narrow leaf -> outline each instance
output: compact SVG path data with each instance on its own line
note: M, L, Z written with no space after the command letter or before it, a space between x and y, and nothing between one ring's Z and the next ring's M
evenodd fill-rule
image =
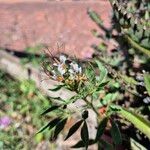
M61 119L61 118L58 117L58 118L53 119L51 122L50 127L49 125L49 130L50 130L58 124Z
M103 87L105 87L108 83L110 81L105 81L107 82L104 82L99 85L98 86L96 90L97 91L99 91L103 89Z
M62 131L65 126L66 122L67 122L67 118L66 118L62 120L56 125L56 127L54 133L53 139L55 140L60 132Z
M105 118L100 122L97 130L96 139L94 140L98 141L104 132L105 130L105 128L107 124L108 118L107 117Z
M130 140L131 150L147 150L145 147L133 139L131 137Z
M72 126L69 131L65 139L66 140L71 136L78 130L81 125L83 121L84 120L81 120L79 121Z
M56 118L54 119L40 129L36 134L43 132L45 129L49 127L49 129L52 129L60 120L60 118Z
M59 108L61 106L55 106L57 105L53 106L45 110L41 115L45 115L46 114Z
M145 74L144 77L144 81L146 89L150 97L150 74Z
M111 130L111 134L114 144L116 145L120 145L122 143L122 139L120 131L117 125L113 120L112 122L112 126L110 132Z
M38 134L42 132L49 127L51 121L48 123L39 130L36 134Z
M56 86L56 87L52 89L48 89L51 91L57 91L61 89L61 88L65 86L63 85L60 85Z
M89 136L88 129L86 121L84 121L84 123L81 129L81 138L85 145L86 149L88 148L89 142Z
M129 121L138 129L143 133L150 139L150 123L149 121L145 119L141 116L133 112L121 107L120 108L119 106L120 110L116 112L121 115L123 117Z
M107 70L102 64L100 61L96 60L96 62L100 71L100 76L98 81L100 82L98 83L102 83L106 77L108 72L107 71Z
M81 140L79 141L73 146L70 148L80 148L85 147L85 145L83 141ZM95 140L91 139L89 139L89 145L92 145L96 143Z

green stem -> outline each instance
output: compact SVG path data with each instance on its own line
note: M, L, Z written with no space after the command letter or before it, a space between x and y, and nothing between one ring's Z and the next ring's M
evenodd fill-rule
M131 45L132 47L142 52L148 56L149 58L150 56L150 50L146 49L147 48L142 47L134 41L127 35L126 34L124 35L127 40Z

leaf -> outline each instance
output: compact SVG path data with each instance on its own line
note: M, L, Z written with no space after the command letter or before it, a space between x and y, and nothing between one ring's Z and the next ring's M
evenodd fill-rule
M124 108L120 107L120 111L117 111L117 113L121 115L123 117L129 121L138 129L143 133L150 139L150 123L149 121L145 119L141 116L135 113Z
M142 150L148 150L146 148L136 141L134 139L130 138L130 140L131 150L139 150L137 149Z
M140 46L146 47L144 48L150 49L150 38L149 37L144 39L143 39L140 44L142 45Z
M94 11L90 10L88 10L88 13L90 17L97 25L102 26L103 24L103 22L99 15Z
M83 121L84 120L79 120L81 121L76 122L70 129L65 139L66 140L71 136L78 130L81 125Z
M96 139L94 140L98 141L104 132L105 130L106 124L107 126L108 118L107 117L103 119L99 124L97 130Z
M79 141L73 146L70 148L78 148L85 147L85 145L83 141L81 140ZM95 140L91 139L89 139L89 145L92 145L96 143Z
M107 150L114 150L113 145L112 145L109 143L101 139L100 140L98 143L98 150L101 150L102 148L102 147Z
M58 117L58 118L53 119L51 122L50 127L49 125L49 130L50 130L54 127L60 122L61 118Z
M100 82L98 83L102 83L106 77L108 72L107 73L107 69L101 64L101 61L100 63L97 59L96 62L100 71L100 76L98 81Z
M60 97L52 97L50 96L48 97L54 100L62 101L65 102L65 100Z
M144 81L146 89L150 97L150 74L144 74Z
M60 120L60 118L56 118L54 119L40 129L36 134L40 133L45 130L45 129L49 127L49 129L52 129Z
M53 106L45 110L41 115L45 115L46 114L59 108L61 106L54 105L56 106Z
M56 126L53 137L54 141L56 139L58 135L63 129L64 128L68 118L64 118L66 119L61 120Z
M136 42L132 40L132 38L127 35L125 35L126 40L127 40L132 47L142 52L148 56L149 57L150 57L150 53L149 49L146 48L141 46Z
M118 92L114 92L116 93L108 93L100 102L100 103L99 107L101 107L110 103L118 99L116 99L118 95Z
M107 82L104 82L99 85L98 86L96 90L97 91L103 90L102 89L103 87L107 85L109 81L105 81Z
M120 145L122 143L122 139L120 131L117 125L113 120L111 123L112 125L111 130L110 130L113 141L115 144L116 145Z
M52 89L48 89L51 91L57 91L61 89L61 88L65 86L63 85L60 85L56 86L56 87Z
M82 117L84 120L88 118L88 111L86 110L82 113Z
M84 121L84 123L81 129L81 138L85 145L86 149L88 148L89 142L89 136L88 129L86 121Z

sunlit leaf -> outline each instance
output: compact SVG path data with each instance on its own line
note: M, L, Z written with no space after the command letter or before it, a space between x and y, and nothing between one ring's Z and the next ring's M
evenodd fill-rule
M102 83L97 87L96 91L99 91L103 89L103 87L107 85L109 81L107 81Z
M105 130L106 124L107 126L108 118L107 117L103 119L99 124L97 129L96 140L97 142L103 134Z
M116 110L117 113L121 115L121 116L129 121L138 129L143 133L150 139L150 123L149 121L138 114L134 113L136 112L130 111L128 110L119 106L115 106L118 108L119 108L117 112Z
M100 71L100 75L98 80L100 84L101 83L102 83L106 77L108 72L106 68L104 67L100 61L96 60L96 62Z
M131 150L148 150L146 148L136 141L134 139L130 138L130 140Z
M105 105L109 104L109 103L114 101L117 100L118 92L114 92L116 93L108 93L101 101L100 99L100 103L99 107L101 107Z
M88 148L89 142L89 136L88 129L86 121L84 121L84 123L81 129L81 138L85 145L86 149Z
M81 121L76 122L70 129L65 139L66 140L71 136L78 130L81 125L83 121L84 120L79 120Z
M46 114L59 108L61 106L54 105L56 106L53 106L45 110L41 115L45 115Z
M111 130L111 135L114 143L116 144L114 145L118 145L122 143L122 139L120 131L117 125L113 120L111 123L112 126L110 132Z
M145 86L150 97L150 74L145 74L144 76L144 80Z

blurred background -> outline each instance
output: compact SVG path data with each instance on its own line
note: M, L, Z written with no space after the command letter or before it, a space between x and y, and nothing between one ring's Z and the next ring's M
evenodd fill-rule
M0 149L8 149L12 150L29 149L43 150L52 149L69 149L68 147L74 143L76 139L72 139L68 142L62 142L61 136L57 143L49 143L49 133L41 133L35 136L35 134L39 129L49 118L46 120L42 119L40 115L44 108L48 107L51 103L49 96L53 96L47 89L54 85L54 81L47 81L46 76L42 73L41 62L44 61L45 57L44 51L48 50L44 47L47 47L53 55L60 53L64 53L76 58L86 59L92 57L93 51L91 47L93 44L97 44L101 41L92 35L92 30L94 29L99 30L99 33L104 34L89 17L87 14L87 9L93 9L99 14L100 14L106 27L110 27L111 6L107 0L0 0ZM108 49L113 48L113 44L108 45ZM62 93L58 93L59 96Z

